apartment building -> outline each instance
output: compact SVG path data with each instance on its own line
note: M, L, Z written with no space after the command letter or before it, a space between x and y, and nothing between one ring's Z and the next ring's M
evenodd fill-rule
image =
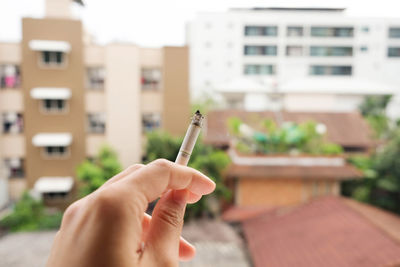
M344 8L251 8L249 9L232 9L226 12L216 13L201 13L187 25L187 43L190 47L190 85L194 95L200 95L204 92L210 93L213 97L222 99L227 107L242 108L249 110L262 110L278 108L295 111L350 111L356 109L364 95L400 94L400 76L398 71L400 67L400 18L374 18L349 16ZM400 114L400 110L393 110Z
M143 48L132 44L110 44L102 47L86 41L81 21L71 17L69 11L70 0L46 0L46 17L41 19L24 18L22 22L22 43L0 43L0 109L2 129L0 140L1 161L8 173L8 186L11 199L17 199L25 189L33 189L48 201L63 202L73 199L76 186L75 169L86 158L93 157L103 144L107 144L116 150L123 167L136 163L141 162L144 133L157 129L162 129L174 135L183 135L190 117L188 79L188 47Z

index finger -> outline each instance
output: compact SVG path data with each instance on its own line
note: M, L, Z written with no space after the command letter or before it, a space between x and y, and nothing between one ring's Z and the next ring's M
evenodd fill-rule
M170 189L178 190L181 189L187 189L192 192L199 195L203 195L211 193L215 188L215 183L209 178L200 172L192 168L180 165L164 159L159 159L152 162L133 173L132 176L120 181L126 186L131 187L134 192L141 194L147 199L147 203L153 201L159 197L165 190Z

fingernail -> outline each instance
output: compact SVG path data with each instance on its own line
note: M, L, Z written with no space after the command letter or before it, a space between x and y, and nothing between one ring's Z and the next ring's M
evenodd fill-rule
M182 206L186 204L188 196L188 190L184 189L182 190L173 190L172 195L173 200L178 204Z

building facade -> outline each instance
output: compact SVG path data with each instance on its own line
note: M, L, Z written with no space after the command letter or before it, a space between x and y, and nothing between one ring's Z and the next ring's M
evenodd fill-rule
M209 92L214 97L221 96L227 107L242 108L250 110L259 110L272 109L276 106L287 110L300 111L350 111L355 109L365 95L400 94L400 77L398 73L400 66L400 18L373 18L348 16L344 9L324 8L254 8L252 9L234 9L221 13L201 13L187 25L187 44L191 47L190 56L190 85L194 95L199 95L203 92Z
M188 81L188 47L143 48L132 44L110 44L102 47L86 41L81 21L70 18L68 12L60 12L59 4L70 1L47 1L46 18L40 19L25 18L22 22L22 43L0 43L0 108L2 128L0 142L1 160L8 172L8 186L11 199L16 200L25 189L33 189L49 199L65 201L72 197L75 189L75 173L77 165L87 158L94 157L102 145L106 144L115 149L124 168L141 161L145 133L157 129L161 129L174 135L184 135L190 115Z

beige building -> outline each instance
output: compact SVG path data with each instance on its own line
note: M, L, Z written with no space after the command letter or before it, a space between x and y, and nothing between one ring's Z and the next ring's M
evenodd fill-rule
M22 22L22 43L0 43L0 117L2 125L0 140L0 150L3 164L8 171L8 186L11 199L16 199L26 189L34 189L46 198L58 202L74 196L69 193L75 189L75 171L78 164L88 157L93 157L102 144L108 144L116 150L124 168L141 160L144 133L160 128L174 135L183 135L190 115L188 81L188 47L143 48L132 44L113 44L101 46L90 43L85 36L81 21L72 18L69 13L70 0L46 0L46 17L42 19L25 18Z

